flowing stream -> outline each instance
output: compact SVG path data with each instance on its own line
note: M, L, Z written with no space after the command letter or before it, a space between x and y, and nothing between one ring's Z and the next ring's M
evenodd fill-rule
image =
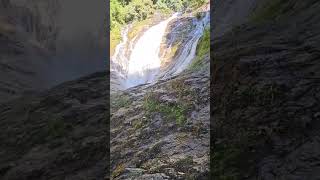
M184 44L180 53L172 62L170 66L165 70L161 70L161 64L160 47L164 36L165 36L168 23L174 19L179 18L179 13L175 13L169 18L151 27L143 33L134 44L135 38L129 42L127 35L131 25L129 25L122 30L122 41L117 46L114 54L111 58L111 74L115 75L110 77L116 77L119 83L120 89L125 89L142 84L154 82L158 79L163 79L181 73L191 63L195 56L198 41L202 35L205 27L209 22L209 12L206 12L204 17L199 20L194 17L193 24L195 27L189 35L188 41Z

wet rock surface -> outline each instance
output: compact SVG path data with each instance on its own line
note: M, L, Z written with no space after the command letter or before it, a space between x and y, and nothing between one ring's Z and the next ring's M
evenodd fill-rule
M203 32L205 27L209 27L209 21L206 21L207 18L206 15L210 10L210 4L208 3L196 9L191 12L185 12L169 23L166 32L166 34L163 39L160 50L161 60L161 65L160 70L161 72L157 78L161 79L165 77L172 76L173 72L177 71L178 67L183 66L183 62L188 58L187 54L192 54L193 43L197 43L196 37L201 27Z
M319 53L320 48L319 23L320 17L317 12L320 8L319 2L310 0L302 2L291 0L289 1L280 1L277 7L282 8L270 17L265 15L266 20L250 22L232 29L213 41L213 50L214 58L212 76L213 106L213 156L212 160L214 177L221 179L226 177L240 179L316 179L320 178L319 169L319 116L320 107L319 100L320 76Z
M185 43L189 41L192 37L191 31L195 29L196 24L193 22L197 20L196 19L195 17L189 17L183 16L185 17L177 17L179 18L173 20L168 24L166 36L163 39L163 41L160 54L161 54L162 59L161 64L161 68L165 70L169 66L171 65L174 58L178 56L179 52L182 50Z
M111 138L111 175L112 179L184 179L190 178L197 179L204 179L208 178L209 166L209 141L210 137L209 132L209 104L210 100L209 95L209 57L207 57L205 62L207 62L203 69L195 72L187 71L180 75L172 78L166 81L161 81L151 85L141 85L111 96Z

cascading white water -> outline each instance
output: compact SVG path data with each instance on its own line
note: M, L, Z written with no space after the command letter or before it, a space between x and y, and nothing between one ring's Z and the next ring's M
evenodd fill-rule
M156 76L159 72L161 63L159 55L160 47L167 25L171 20L177 17L178 13L176 13L166 20L161 22L147 30L139 40L138 40L133 49L130 56L129 61L127 77L125 84L126 89L127 88L141 84L147 83L152 81Z
M121 79L125 79L127 67L128 65L128 59L126 55L127 51L127 49L126 47L128 42L128 38L127 36L130 26L128 26L124 28L121 33L122 40L116 47L114 54L111 58L111 73L116 73Z
M178 74L182 72L192 61L195 58L197 45L199 40L203 34L204 30L204 29L209 23L210 19L210 15L209 10L202 19L196 21L195 23L196 27L191 33L192 37L184 46L181 53L180 54L174 61L174 62L170 67L160 74L159 73L159 78L160 78L164 79Z
M170 21L178 17L178 12L169 18L150 28L145 32L142 35L134 44L134 40L128 41L127 33L130 26L126 27L122 32L122 41L116 48L115 53L111 61L111 73L116 74L118 83L121 83L121 89L126 89L141 84L153 82L157 79L161 78L162 79L181 73L191 63L195 56L197 44L203 33L205 27L209 22L210 16L208 11L203 19L198 20L194 19L195 28L190 34L187 42L183 46L181 51L178 56L173 60L171 65L167 69L160 71L161 62L162 58L159 53L161 44L166 31L167 26Z

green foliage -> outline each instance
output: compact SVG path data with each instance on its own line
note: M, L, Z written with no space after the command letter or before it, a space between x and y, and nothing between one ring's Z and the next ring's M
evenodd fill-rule
M220 142L216 142L213 146L213 154L211 158L211 162L213 166L212 174L214 179L221 180L233 180L242 179L253 173L255 170L255 165L254 167L255 162L258 157L254 149L261 143L257 138L257 134L249 129L242 129L241 133L240 133L235 137L231 141L226 139ZM235 129L228 129L229 132Z
M123 25L133 21L140 21L144 20L148 17L154 13L154 8L153 1L149 0L111 0L110 3L110 35L111 33L110 48L111 54L113 54L115 49L116 45L120 43L121 39L121 29Z
M157 0L156 3L157 10L158 9L169 9L176 12L178 11L182 11L188 8L193 9L195 9L199 7L208 2L210 1L208 0Z
M213 157L213 162L214 160L213 167L213 177L218 180L234 180L239 179L239 173L237 168L234 168L234 164L237 163L241 163L239 159L241 158L241 149L235 148L225 147L219 146L215 146Z
M150 15L154 13L154 6L153 1L149 0L133 0L129 1L119 0L111 0L110 3L110 8L111 26L111 30L112 30L118 26L135 20L139 20L140 21L145 19Z
M157 10L164 14L169 14L173 11L178 12L176 11L181 11L187 8L196 8L202 5L209 0L110 0L110 32L111 36L110 47L111 54L113 54L116 46L120 42L121 38L121 30L124 25L134 21L138 22L143 21L147 19L154 14ZM141 30L138 27L137 30Z
M157 5L158 10L159 9L169 9L173 11L181 11L184 6L184 5L182 0L158 0L156 5Z
M62 137L66 132L66 124L65 124L63 119L59 117L54 117L54 119L50 119L48 120L48 124L47 129L48 127L48 133L49 137L55 138L56 137Z
M190 103L191 101L195 101L198 99L194 99L197 97L197 93L193 90L191 90L189 86L184 83L186 82L182 79L175 79L177 80L173 80L170 84L171 91L176 93L179 100L180 101L184 103L182 104L188 104L188 102ZM188 99L191 98L193 99Z
M119 44L121 40L121 26L118 24L117 24L111 29L110 34L111 34L110 39L110 52L111 50L110 54L112 55L114 53L115 47L116 49L117 44Z
M202 37L200 39L198 43L196 53L196 57L195 59L190 66L191 71L192 70L196 70L201 67L201 64L202 60L206 54L207 55L210 51L210 26L208 26L204 31L204 33Z
M140 21L145 19L154 13L154 6L152 1L150 0L132 0L128 5L124 7L127 13L126 18L125 16L125 21L128 22L135 20L136 20Z
M194 163L193 158L192 156L186 156L186 157L181 159L174 163L174 167L185 173L188 173L189 169L191 169Z
M162 103L156 95L157 94L152 93L148 93L145 97L143 106L149 116L156 112L162 113L160 114L163 115L166 120L170 120L174 119L178 125L183 125L186 121L186 116L188 108L186 105L178 103L176 104L170 104Z
M188 7L194 9L199 7L203 5L204 4L209 2L209 0L184 0L183 2L185 7Z
M276 100L283 98L284 94L281 89L280 87L275 84L269 84L271 85L266 85L262 88L258 88L253 86L249 86L244 89L240 89L236 91L236 97L238 97L236 100L241 103L240 107L241 106L251 104L253 104L257 106L272 106L276 103L280 103Z
M293 3L289 1L281 0L270 0L272 1L267 1L266 4L263 5L262 8L258 8L251 18L253 22L258 23L270 20L276 20L281 16L282 16L286 14L290 11L294 9L294 3Z
M122 94L120 95L112 95L110 99L111 101L111 110L113 111L118 109L122 107L128 107L131 103L130 97L128 95Z
M217 112L219 118L214 122L214 126L215 137L217 140L213 146L213 155L211 159L213 166L213 175L214 179L222 180L227 179L233 180L234 179L242 179L253 173L256 161L263 152L263 145L270 141L269 133L274 133L280 129L269 129L267 132L258 128L256 122L252 121L248 122L248 118L244 116L233 118L234 113L243 112L248 113L242 110L247 110L253 108L264 108L262 109L277 107L277 104L282 102L281 99L283 99L285 89L283 87L276 84L267 84L263 86L259 86L246 84L245 88L239 88L240 86L234 83L224 92L227 95L217 103ZM285 128L286 130L292 128Z
M142 120L137 120L133 122L133 128L135 129L139 129L143 127L144 123Z
M197 46L196 55L198 56L202 56L206 54L210 51L210 26L207 26L204 31L204 33L202 37L201 37Z
M117 26L124 23L125 11L123 10L125 10L121 4L118 0L111 0L110 3L110 18L111 22L110 26L111 30L115 28Z
M50 147L51 146L61 142L61 139L65 138L67 136L68 130L73 127L72 126L71 124L65 122L65 121L61 116L53 114L41 113L37 113L33 115L37 118L42 119L46 122L40 126L40 127L35 128L31 133L30 131L30 139L28 139L29 143L34 144L43 144L49 142Z

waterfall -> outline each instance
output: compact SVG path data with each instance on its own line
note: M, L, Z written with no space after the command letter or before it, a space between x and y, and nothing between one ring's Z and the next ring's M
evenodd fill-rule
M129 41L127 36L130 29L130 25L124 28L121 34L122 36L122 41L117 46L114 54L111 59L111 74L113 74L112 78L116 77L119 84L121 84L121 89L125 89L142 84L154 82L158 79L163 79L181 73L191 63L195 56L197 44L204 31L205 26L209 23L210 15L208 10L203 18L199 19L194 18L193 23L195 27L189 35L187 42L183 46L178 56L172 60L172 64L165 70L160 70L161 63L160 48L163 38L166 33L166 29L169 22L178 17L179 13L175 13L169 18L151 27L140 36L134 44L134 40Z
M192 38L185 44L180 55L176 58L171 66L159 75L159 78L164 79L178 74L188 67L188 66L192 61L195 58L197 45L199 40L203 34L204 30L205 27L209 24L210 20L210 15L209 10L202 19L198 20L197 20L193 23L197 26L196 27L191 33Z
M128 38L127 36L130 26L128 26L124 28L121 33L122 40L116 47L114 54L111 58L111 66L110 64L111 69L111 73L114 73L122 79L125 79L126 75L126 72L129 60L128 59L126 55L127 51L127 49L126 47L128 42Z
M125 84L126 89L127 88L141 84L147 83L153 81L156 76L159 72L160 68L161 60L159 56L160 46L168 23L173 19L177 17L178 13L176 13L166 20L161 22L147 30L139 40L138 40L133 49L129 59L129 63L127 77Z

